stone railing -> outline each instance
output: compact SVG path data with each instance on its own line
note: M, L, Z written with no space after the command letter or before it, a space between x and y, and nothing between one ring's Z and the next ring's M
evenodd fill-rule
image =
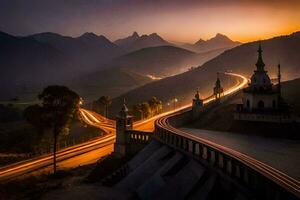
M126 154L131 155L133 155L145 147L145 145L149 144L152 138L153 133L139 131L135 130L128 130L125 132L126 136Z
M189 109L185 109L169 116L163 117L156 121L155 126L154 138L172 147L185 152L195 158L207 163L213 167L221 171L252 191L254 196L259 199L300 199L300 182L273 168L261 162L241 153L226 147L198 137L186 132L176 129L175 127L189 120L191 113Z
M152 133L139 131L135 130L128 130L130 131L126 131L127 137L127 142L131 144L147 144L149 143L151 139Z

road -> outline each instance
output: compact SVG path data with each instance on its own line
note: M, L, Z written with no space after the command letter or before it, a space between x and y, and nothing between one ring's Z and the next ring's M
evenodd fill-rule
M155 126L160 129L164 129L162 132L171 134L186 138L200 144L205 145L211 148L228 155L230 157L240 161L256 171L262 174L300 198L300 170L296 167L300 164L298 159L300 151L299 142L291 141L271 141L268 139L244 136L237 136L237 134L186 128L177 128L172 126L169 122L170 117L186 112L188 109L184 110L180 110L176 113L162 117L156 121ZM235 89L227 91L226 95L234 92ZM209 98L205 101L205 105L212 100ZM286 161L288 156L290 161Z
M263 162L279 170L300 181L300 168L294 166L300 166L300 141L296 140L291 140L279 138L270 138L262 137L255 135L233 133L207 130L195 129L182 127L180 130L191 133L194 135L213 142L233 149L241 153L243 153Z
M92 111L84 109L80 109L80 113L84 121L88 124L100 128L108 134L105 137L97 139L58 151L57 156L57 161L58 169L64 169L76 167L85 164L92 163L104 156L110 154L113 150L113 144L115 140L115 121L106 118ZM52 153L43 156L13 164L0 168L0 180L6 180L21 176L22 175L32 173L43 172L47 171L48 172L52 170L51 166L53 157ZM191 104L188 104L170 111L165 112L145 120L138 121L134 123L133 128L136 130L147 131L151 132L154 131L154 122L158 119L176 112L180 110L185 109L191 106ZM230 94L241 89L247 84L248 80L244 77L238 74L230 73L225 73L228 75L233 76L238 78L243 81L238 83L224 93L225 95ZM213 96L205 100L205 104L206 103L213 100Z

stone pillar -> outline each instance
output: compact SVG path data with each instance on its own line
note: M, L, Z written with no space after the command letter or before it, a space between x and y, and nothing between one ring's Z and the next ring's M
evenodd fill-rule
M133 126L132 115L131 117L128 113L128 109L125 103L125 101L122 108L122 109L119 113L119 114L116 118L116 141L114 145L114 153L118 154L122 156L125 156L128 150L127 148L129 148L127 146L129 142L127 139L127 131L132 130Z

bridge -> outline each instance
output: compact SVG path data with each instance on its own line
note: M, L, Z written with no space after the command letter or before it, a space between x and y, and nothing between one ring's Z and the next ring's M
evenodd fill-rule
M261 162L239 152L196 136L192 134L178 129L178 127L191 119L191 103L171 111L166 112L151 118L133 123L133 130L126 131L126 141L130 144L134 144L143 145L152 140L177 150L187 155L191 158L205 163L229 177L245 187L261 197L263 195L265 199L285 199L289 197L296 199L300 197L300 183L296 180L277 170ZM105 118L97 113L84 109L80 109L80 113L83 119L87 124L100 128L108 134L103 138L98 138L94 140L62 150L58 151L58 163L71 159L79 155L89 157L89 153L105 148L105 150L97 155L99 157L109 154L113 151L113 144L116 138L115 133L116 122ZM50 154L4 167L0 168L0 179L5 180L48 167L51 165L52 155ZM233 95L247 84L247 79L239 74L228 73L229 75L239 77L242 81L230 89L224 92L225 97L222 98L222 102ZM207 109L215 104L214 97L212 96L204 99L204 108ZM127 176L123 167L122 176ZM148 131L153 131L155 125L155 130L152 136Z
M251 190L252 194L260 199L296 199L300 198L300 182L277 170L253 158L224 146L201 138L187 132L185 132L176 128L185 122L191 120L192 112L191 114L191 109L186 109L168 116L163 117L156 121L155 126L154 138L159 141L171 147L185 152L197 160L201 160L207 163L211 166L234 179L240 184ZM205 106L212 105L212 101Z

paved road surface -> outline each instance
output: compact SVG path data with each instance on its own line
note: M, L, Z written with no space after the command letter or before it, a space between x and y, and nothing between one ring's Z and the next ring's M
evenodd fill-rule
M300 141L276 138L270 138L262 137L254 135L233 133L225 132L213 131L197 129L185 128L179 128L186 132L192 133L203 138L222 145L230 148L250 156L281 171L298 180L300 180Z

